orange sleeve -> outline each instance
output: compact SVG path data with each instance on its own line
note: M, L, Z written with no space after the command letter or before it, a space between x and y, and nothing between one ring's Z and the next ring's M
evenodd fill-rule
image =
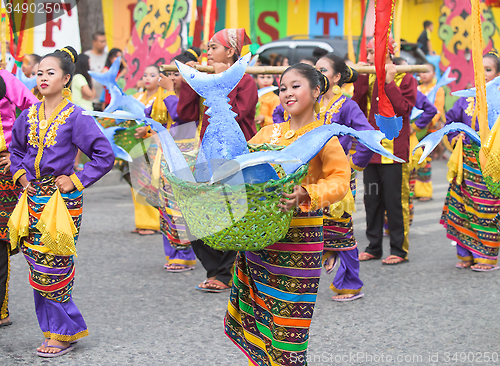
M272 114L276 107L280 104L279 97L273 93L269 93L261 97L261 101L260 114L265 116L264 126L266 126L272 124L273 122Z
M438 121L443 119L444 113L445 97L445 93L443 88L439 88L436 94L436 98L434 104L437 109L438 112L434 117L432 121L432 125L435 126Z
M302 184L303 188L306 189L309 194L311 201L309 205L300 207L304 211L312 211L323 207L327 207L342 200L349 190L349 185L351 173L351 169L349 163L341 145L335 136L325 146L310 162L308 174Z

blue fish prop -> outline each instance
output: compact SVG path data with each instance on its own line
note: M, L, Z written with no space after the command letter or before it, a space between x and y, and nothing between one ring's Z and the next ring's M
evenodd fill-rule
M273 92L279 88L276 86L267 86L269 87L265 87L258 90L258 96L259 98L268 93Z
M101 124L94 119L94 120L99 128L103 133L110 143L115 156L115 157L129 162L133 161L131 157L128 152L121 147L115 144L114 139L114 135L116 131L123 130L123 127L115 126L105 129L103 128ZM93 116L90 111L85 111L81 114Z
M177 66L185 81L201 96L205 99L204 105L208 107L206 114L210 116L208 126L205 132L201 145L196 164L195 177L197 182L207 182L215 170L226 161L231 160L240 155L249 153L245 137L235 118L236 114L231 110L228 95L236 86L245 73L251 54L242 57L224 72L217 74L202 73L188 66L176 61ZM269 164L268 169L270 175L276 174L273 168Z
M16 71L16 75L15 76L30 90L37 86L37 77L35 76L30 78L26 77L21 68L19 66Z
M437 82L433 89L428 93L427 97L429 101L433 104L435 103L436 95L439 88L443 87L456 80L457 79L453 77L449 77L449 75L451 71L451 67L448 67L445 71L442 76ZM414 107L412 110L411 117L410 115L410 120L414 120L420 116L423 112L423 111Z
M95 80L99 83L104 86L109 90L110 90L113 85L118 86L116 79L119 72L120 65L121 61L121 57L117 57L113 63L108 71L104 73L92 72L94 71L89 71L89 75Z
M413 151L413 155L418 148L423 147L424 150L418 163L421 164L427 157L435 148L441 141L446 134L453 132L463 132L468 135L471 139L473 141L480 146L481 144L480 138L476 131L475 132L472 128L465 124L460 122L453 122L437 131L428 135L423 139L419 142Z
M135 115L121 111L118 113L113 113L89 111L85 111L83 114L104 118L112 118L116 120L134 120L137 122L143 122L154 130L158 135L162 149L162 151L170 171L179 178L190 182L195 183L195 180L191 171L185 159L174 140L166 128L152 119ZM111 128L108 128L104 130L105 132Z
M264 162L276 164L281 164L286 174L291 174L308 162L320 151L333 136L348 135L355 137L358 141L377 153L401 163L406 162L387 151L379 142L386 137L381 131L372 130L358 131L347 126L341 125L335 123L318 127L302 136L281 151L262 151L239 156L232 161L224 164L215 172L210 181L211 183L220 181L243 169L244 176L248 167L257 165ZM258 177L251 177L256 180Z
M376 114L375 117L375 121L381 132L383 132L385 136L389 141L399 136L399 133L402 127L403 120L401 116L397 117L398 116L387 117Z
M129 112L135 116L141 117L145 117L144 111L145 105L138 100L131 96L127 95L116 85L112 85L110 89L107 89L110 91L111 99L110 104L105 108L104 112L109 113L119 110L124 110Z
M500 115L499 103L498 102L500 99L500 75L486 84L486 94L488 113L488 125L491 130ZM458 91L452 93L452 95L462 97L476 97L476 88L472 88Z

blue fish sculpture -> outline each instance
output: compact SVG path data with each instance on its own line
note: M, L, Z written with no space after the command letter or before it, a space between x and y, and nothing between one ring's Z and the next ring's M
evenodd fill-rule
M99 83L104 86L105 86L109 91L114 84L118 87L116 80L119 70L121 61L121 57L117 57L107 72L103 73L94 72L89 70L89 75Z
M436 84L433 88L427 95L428 100L433 104L435 103L436 95L439 88L443 87L456 80L457 79L453 77L449 77L449 75L451 71L451 67L448 67L445 71L440 79L438 80ZM415 107L414 106L411 113L410 120L414 120L420 116L423 112L423 111Z
M454 122L449 124L437 131L428 135L423 139L419 142L413 151L413 155L417 149L421 147L425 147L418 164L421 164L425 159L435 148L441 141L446 134L453 132L463 132L468 135L471 139L473 141L480 146L481 144L480 138L476 131L475 132L472 128L465 124L460 122Z
M16 71L16 75L15 76L30 90L37 86L37 78L36 76L29 78L23 73L21 68L19 66Z
M123 130L123 127L115 126L104 129L101 124L94 119L97 125L110 143L115 156L115 157L129 162L133 161L131 157L128 152L114 142L114 135L116 131ZM93 112L85 111L81 114L93 116Z
M490 130L497 120L500 115L500 103L497 102L500 100L500 75L486 84L486 94L488 113L488 123ZM476 97L476 88L472 88L458 91L452 93L452 95L462 97Z
M189 182L220 182L229 184L260 183L273 179L280 179L271 164L280 164L288 175L293 173L301 166L309 162L334 135L351 135L375 152L399 162L405 162L383 148L380 142L385 136L381 131L357 131L346 126L335 124L322 126L307 133L281 151L249 152L244 135L234 118L235 113L231 111L227 96L243 76L249 59L247 54L230 68L221 74L211 75L201 73L183 64L177 65L184 78L199 94L206 98L206 104L209 108L207 114L214 114L204 136L195 169L194 177L176 143L166 128L152 119L124 112L118 113L85 112L91 115L110 118L143 121L158 133L164 156L170 172L179 178Z

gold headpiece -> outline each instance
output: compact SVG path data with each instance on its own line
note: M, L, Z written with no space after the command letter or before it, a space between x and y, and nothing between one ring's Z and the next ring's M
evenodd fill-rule
M65 47L60 50L62 52L66 52L71 58L73 63L75 63L75 58L71 51Z

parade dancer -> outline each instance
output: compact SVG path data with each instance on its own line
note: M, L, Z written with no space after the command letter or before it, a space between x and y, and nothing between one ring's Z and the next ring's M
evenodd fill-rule
M12 130L16 116L16 108L23 110L28 108L39 100L24 86L25 85L7 70L0 70L0 185L1 192L0 197L0 327L11 325L8 307L8 291L10 275L10 255L17 253L17 250L13 251L9 243L9 239L7 223L12 212L18 200L20 189L14 182L10 170L10 155L8 149L12 139Z
M13 179L25 189L9 221L9 234L12 247L19 246L28 263L30 272L30 283L34 290L35 308L40 327L46 339L36 352L40 357L57 357L73 349L71 342L88 335L87 326L71 295L74 281L75 269L74 264L75 246L82 218L83 189L96 182L113 167L114 155L110 144L91 117L82 115L83 109L68 101L70 83L74 73L77 54L73 48L68 46L45 56L40 62L37 74L37 85L45 100L34 105L20 114L14 125L10 148ZM78 148L91 159L80 172L74 172L74 162Z
M201 240L197 240L192 243L195 253L207 272L207 279L195 288L206 292L221 292L230 290L231 272L236 255L234 251L221 252L207 246ZM243 46L251 43L244 29L224 29L214 34L209 42L207 52L208 64L214 67L216 73L223 72L238 60ZM256 133L255 120L255 107L258 101L257 87L253 78L246 73L237 85L228 95L232 111L236 114L235 118L247 140L253 137ZM182 82L180 90L179 99L177 110L179 118L186 121L200 120L201 124L200 138L202 139L209 123L207 115L198 95L186 82Z
M457 257L460 261L456 264L456 268L470 268L475 271L492 271L500 268L497 264L498 260L500 238L498 232L498 215L500 211L500 199L489 191L484 180L478 161L478 155L468 137L463 137L462 134L452 133L447 136L458 151L453 153L450 160L454 159L455 155L462 155L463 163L455 170L463 170L463 179L461 173L451 180L440 223L444 225L447 231L447 237L456 242ZM461 122L471 127L476 101L474 97L462 98L456 101L455 105L446 113L446 125L455 122ZM484 56L483 61L486 83L500 75L500 61L496 55L490 53ZM476 119L475 128L479 130L479 124ZM463 153L459 146L463 145ZM460 165L460 160L456 163Z
M323 259L327 273L333 271L336 261L340 261L340 267L330 287L338 295L331 297L335 301L350 301L365 296L361 291L363 283L359 277L359 265L357 244L353 231L353 222L351 214L354 210L356 187L356 171L362 171L368 164L374 153L362 144L357 144L356 153L350 158L351 168L350 192L338 207L324 208L324 254ZM317 119L325 124L335 123L348 126L358 130L373 130L363 113L355 102L343 95L341 88L347 83L352 83L356 81L358 76L357 72L349 67L341 58L332 54L328 54L317 61L316 69L324 74L328 79L331 87L321 98L319 103L320 111L317 115ZM339 140L347 156L352 146L352 136L343 136Z
M287 234L278 242L262 250L253 252L238 252L231 293L225 320L225 332L249 359L250 365L305 365L310 323L313 315L321 271L321 260L323 249L323 215L321 209L342 200L349 189L350 166L338 139L333 137L309 163L308 173L301 185L295 186L292 194L283 194L281 210L296 210ZM310 65L296 64L283 73L280 84L280 100L290 117L290 121L265 127L249 142L289 145L301 136L317 127L323 125L323 121L316 120L315 107L318 97L329 89L327 79Z

